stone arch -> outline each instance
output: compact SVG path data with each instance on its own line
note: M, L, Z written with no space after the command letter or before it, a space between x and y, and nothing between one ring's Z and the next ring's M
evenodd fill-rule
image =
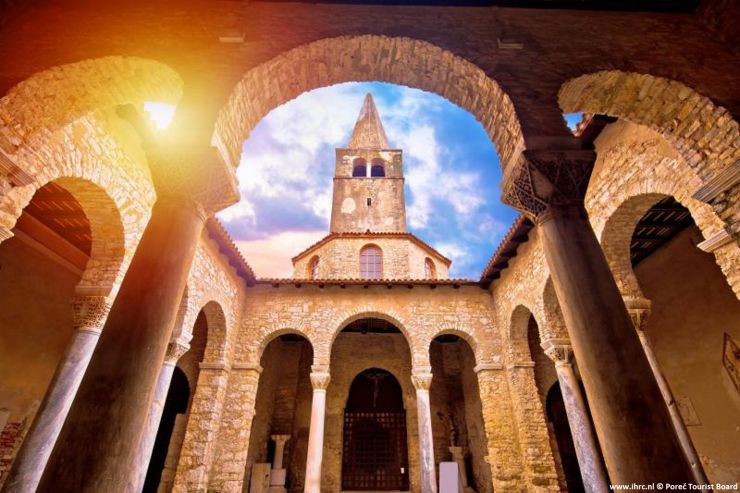
M534 319L539 329L542 330L542 325L539 320L535 317L534 311L524 305L520 304L513 309L510 320L508 347L508 361L514 363L531 362L531 356L528 343L528 331L530 319Z
M548 275L545 285L542 292L542 318L545 324L539 327L540 331L540 338L542 342L552 339L568 339L569 337L560 305L555 292L551 276Z
M474 335L456 324L455 326L443 326L434 333L431 336L428 340L427 349L437 337L444 335L455 335L467 343L471 350L475 359L476 364L483 360L483 355L479 353L480 349L480 345Z
M308 342L312 349L313 352L314 348L314 345L309 336L303 331L293 328L281 328L271 331L265 331L261 332L259 341L253 353L250 353L250 360L259 363L266 348L272 341L283 335L287 335L291 334L300 336Z
M332 347L337 337L346 326L355 321L365 318L376 318L384 320L396 326L402 333L407 343L412 364L415 367L420 366L425 367L429 366L429 360L427 352L419 342L411 335L414 333L401 315L396 312L391 310L379 311L369 308L362 308L352 313L344 313L336 318L343 321L337 325L326 341L317 341L314 354L314 364L329 367Z
M735 164L740 158L740 134L737 123L728 110L715 104L708 98L679 82L651 75L612 70L583 75L565 82L558 93L558 100L563 113L581 112L614 116L647 126L667 139L705 182Z
M292 49L248 71L237 84L217 117L212 142L220 151L225 161L235 166L239 163L243 143L256 125L270 110L310 90L345 82L380 81L412 87L435 93L470 112L482 125L494 144L504 168L514 161L524 148L524 138L514 105L498 84L474 64L428 42L402 37L392 37L373 35L362 35L321 39Z
M208 329L207 341L203 361L212 362L221 362L226 360L227 342L227 335L228 331L226 315L221 304L216 301L207 301L199 311L203 311L206 318Z
M11 154L17 148L26 146L43 133L49 134L95 110L127 104L140 105L149 100L165 102L174 104L180 99L183 89L183 81L177 72L165 64L152 60L138 57L108 56L56 66L37 73L12 88L0 101L1 130L0 147Z

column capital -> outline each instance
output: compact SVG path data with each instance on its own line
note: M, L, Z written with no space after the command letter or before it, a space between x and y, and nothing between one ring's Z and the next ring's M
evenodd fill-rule
M507 204L523 212L538 222L547 219L542 215L553 205L582 204L596 157L595 151L574 149L558 150L525 150L516 165L512 166L502 182L502 202Z
M411 379L412 383L417 391L429 391L433 379L433 375L430 371L428 372L412 372Z
M168 344L166 353L165 358L165 364L175 365L180 358L190 349L190 345L187 341L180 339L175 339Z
M0 225L0 243L1 243L6 240L12 238L14 235L13 231L5 226L4 225Z
M287 442L291 437L291 435L285 434L274 434L269 437L277 444L283 444Z
M541 346L545 353L555 364L556 368L562 366L572 366L573 360L573 349L568 340L553 339L542 342Z
M628 296L624 298L625 305L635 327L638 332L644 331L646 322L651 312L651 301L648 299L640 297L630 297Z
M325 391L327 389L331 379L331 376L329 372L320 372L312 371L310 375L310 379L312 386L314 390L321 390Z
M77 295L72 298L71 303L73 311L74 326L76 330L100 334L112 305L112 301L108 296L92 295Z

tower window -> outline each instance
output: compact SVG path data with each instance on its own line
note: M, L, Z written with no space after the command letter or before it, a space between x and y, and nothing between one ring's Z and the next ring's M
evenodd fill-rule
M318 256L314 256L309 262L308 271L308 278L313 280L314 279L318 279L319 270L319 266L320 260Z
M367 199L367 205L369 208L372 204L372 200L369 196Z
M360 277L363 279L382 279L382 251L377 245L368 245L363 247L360 254Z
M367 177L367 166L366 159L358 158L353 161L353 168L352 177Z
M384 163L381 159L373 159L371 169L371 177L385 177Z
M436 279L436 268L433 262L430 258L426 257L424 265L425 265L425 278L428 279Z

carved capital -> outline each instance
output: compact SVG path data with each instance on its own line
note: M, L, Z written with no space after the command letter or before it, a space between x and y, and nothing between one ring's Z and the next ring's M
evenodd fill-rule
M583 200L596 157L594 151L580 150L537 150L523 152L522 157L516 165L512 167L502 184L502 201L528 215L535 220L552 205L581 204Z
M0 243L1 243L6 240L12 238L14 235L13 231L5 226L1 225L0 226Z
M186 341L178 339L171 341L168 345L165 357L165 364L175 364L190 348L190 344Z
M74 326L76 330L81 331L100 333L102 330L112 305L112 300L106 296L78 296L73 297L71 302L74 320Z
M321 390L325 391L328 387L331 377L330 373L326 372L315 372L315 371L310 374L310 378L312 386L314 390Z
M291 435L285 434L275 434L270 436L270 438L277 444L275 445L285 444L291 437Z
M411 378L413 385L417 391L429 391L432 382L433 376L431 372L426 373L412 373Z
M555 339L543 342L541 346L542 346L546 355L555 363L556 367L561 366L570 366L573 362L573 351L571 346L568 341L564 341Z
M651 304L650 300L643 298L638 298L626 297L624 299L625 305L634 325L636 330L643 331L647 320L651 311Z
M198 204L206 211L207 215L222 209L238 201L239 195L234 169L226 164L214 148L202 143L183 145L183 140L179 139L175 142L160 143L147 147L147 153L157 193L161 197L168 196L185 197Z

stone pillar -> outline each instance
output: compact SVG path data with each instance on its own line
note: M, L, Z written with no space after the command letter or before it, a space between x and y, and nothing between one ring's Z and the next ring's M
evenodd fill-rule
M180 357L186 353L190 347L188 342L181 340L175 340L169 343L165 359L160 371L156 385L152 404L138 449L136 465L132 471L132 475L137 478L135 491L139 492L143 489L156 438L158 433L164 407L168 394L175 366Z
M524 491L523 465L516 428L516 424L506 374L503 365L496 363L482 363L473 368L477 376L480 393L482 411L488 447L488 455L486 459L490 467L494 491Z
M694 481L685 460L658 387L601 248L588 220L583 201L595 157L593 151L569 150L524 151L520 160L507 170L503 190L503 201L523 211L535 220L557 297L560 302L570 339L585 387L595 426L610 478L616 484L667 482L680 483Z
M248 362L236 362L232 365L220 419L218 421L218 436L215 442L215 449L214 459L208 482L208 488L223 493L242 492L252 423L255 413L255 402L260 376L263 369L259 364Z
M588 493L602 493L610 491L608 477L602 463L598 442L593 432L590 417L572 363L572 348L564 341L551 340L545 341L542 345L548 357L554 361L570 429L584 486Z
M420 468L421 478L420 485L422 493L437 493L437 487L431 415L430 400L429 391L433 377L431 372L431 368L424 368L422 369L414 369L411 376L412 382L416 390L418 427L420 454Z
M286 442L290 439L290 435L284 434L277 435L271 435L271 439L275 442L275 450L274 459L273 463L272 468L278 470L283 468L283 461L284 449Z
M320 493L321 489L321 473L323 450L325 416L326 406L326 393L330 380L330 375L325 368L313 366L310 378L313 389L312 405L307 458L304 493Z
M187 277L206 218L202 207L186 197L161 195L153 207L152 214L111 308L100 339L40 484L40 491L79 492L122 491L133 488L135 479L130 475L136 464L138 447L148 416L157 380L165 355Z
M37 487L55 443L58 437L96 346L111 305L108 296L77 296L72 301L74 315L75 331L71 340L67 346L32 424L15 459L3 488L3 492L33 493Z
M458 446L452 446L448 448L451 454L453 461L457 464L458 468L459 482L463 489L463 493L473 492L472 488L469 488L466 470L464 457L463 448Z
M651 303L648 299L638 298L625 298L625 303L631 317L644 351L669 412L672 423L683 451L691 469L694 480L697 484L710 484L704 471L699 457L681 415L669 385L662 372L653 349L652 344L645 330L645 322L649 316Z

